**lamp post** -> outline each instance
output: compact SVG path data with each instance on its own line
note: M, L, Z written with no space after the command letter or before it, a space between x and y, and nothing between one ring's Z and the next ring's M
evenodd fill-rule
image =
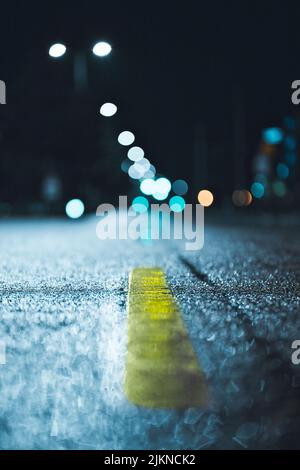
M88 71L86 53L83 51L78 51L74 53L73 60L73 74L74 88L76 92L83 92L87 90L88 84ZM112 48L110 44L104 41L100 41L95 44L92 50L93 54L99 57L105 57L111 53ZM64 56L67 51L67 49L65 45L61 43L54 43L49 49L49 56L56 60Z

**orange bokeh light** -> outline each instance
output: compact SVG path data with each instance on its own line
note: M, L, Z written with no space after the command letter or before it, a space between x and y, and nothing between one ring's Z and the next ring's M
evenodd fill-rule
M208 190L201 190L198 194L198 200L201 205L205 207L207 207L211 206L214 200L214 197L212 193Z

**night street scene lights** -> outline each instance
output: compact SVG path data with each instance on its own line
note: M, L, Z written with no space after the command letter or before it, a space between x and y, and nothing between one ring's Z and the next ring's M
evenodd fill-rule
M74 88L76 92L85 92L88 87L88 76L87 55L86 51L81 50L77 50L72 54L73 64L73 74ZM104 41L101 41L96 43L93 47L92 51L94 55L101 58L109 55L112 51L112 47L109 43ZM55 43L50 46L48 53L51 58L58 59L64 56L67 49L65 45L61 43Z
M111 45L108 43L104 41L100 41L95 44L93 48L93 54L99 57L104 57L110 54L112 49Z
M64 44L58 43L54 43L49 49L49 53L50 57L55 58L59 58L63 56L66 52L66 47Z

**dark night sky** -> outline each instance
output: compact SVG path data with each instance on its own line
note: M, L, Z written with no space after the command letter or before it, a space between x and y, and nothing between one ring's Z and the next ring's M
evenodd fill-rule
M300 3L284 1L188 1L182 2L129 1L43 2L6 2L1 6L0 79L6 80L8 106L1 107L0 124L2 131L0 150L3 156L1 183L6 199L13 198L11 189L14 185L14 194L20 192L32 194L49 162L66 175L72 176L66 185L78 184L83 176L90 182L98 155L98 134L114 138L123 127L132 129L149 157L161 172L172 178L184 176L187 180L192 179L194 134L197 121L203 121L207 128L210 142L225 148L207 184L218 182L217 172L227 175L229 182L225 189L233 190L231 146L232 142L233 101L237 96L237 90L241 89L246 117L247 155L247 172L263 126L279 124L284 114L298 112L290 103L290 86L292 81L300 77ZM87 51L89 59L89 91L85 97L75 97L72 83L72 52L79 48ZM114 121L111 129L102 126L98 111L102 102L110 100L119 103L120 114ZM90 51L93 44L100 39L108 40L114 48L111 56L102 61L92 56ZM69 47L67 57L59 62L49 60L47 53L50 43L62 41ZM10 166L11 161L17 164L23 174L17 178ZM30 185L24 183L23 172L34 173ZM111 153L117 152L118 165L125 152L112 146ZM127 184L126 175L112 183L121 186ZM38 168L32 172L32 164Z

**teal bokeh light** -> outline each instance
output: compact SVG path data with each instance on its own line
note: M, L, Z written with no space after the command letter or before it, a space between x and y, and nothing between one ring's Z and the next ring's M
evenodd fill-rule
M253 196L254 197L258 199L262 198L263 197L265 193L265 189L263 185L264 184L262 184L258 182L254 182L251 187L251 192Z
M188 190L188 185L185 180L179 179L175 181L174 181L172 185L172 189L175 194L181 196L186 194Z
M273 188L274 194L278 197L283 197L285 196L287 191L286 190L286 186L284 182L280 181L275 181L273 184Z
M293 136L288 136L285 138L284 145L285 149L292 152L296 150L297 146L297 141L295 137Z
M289 174L289 169L287 165L283 163L278 163L276 170L278 178L284 179L288 178Z
M143 196L139 196L135 198L134 199L132 202L132 207L136 213L143 213L147 211L148 210L149 204L148 200L144 197Z
M268 128L263 131L262 136L265 143L274 145L278 144L282 141L283 137L283 132L280 128L274 127L270 128Z
M180 196L174 196L170 199L169 204L169 205L172 211L177 212L181 212L184 210L185 206L185 200Z

